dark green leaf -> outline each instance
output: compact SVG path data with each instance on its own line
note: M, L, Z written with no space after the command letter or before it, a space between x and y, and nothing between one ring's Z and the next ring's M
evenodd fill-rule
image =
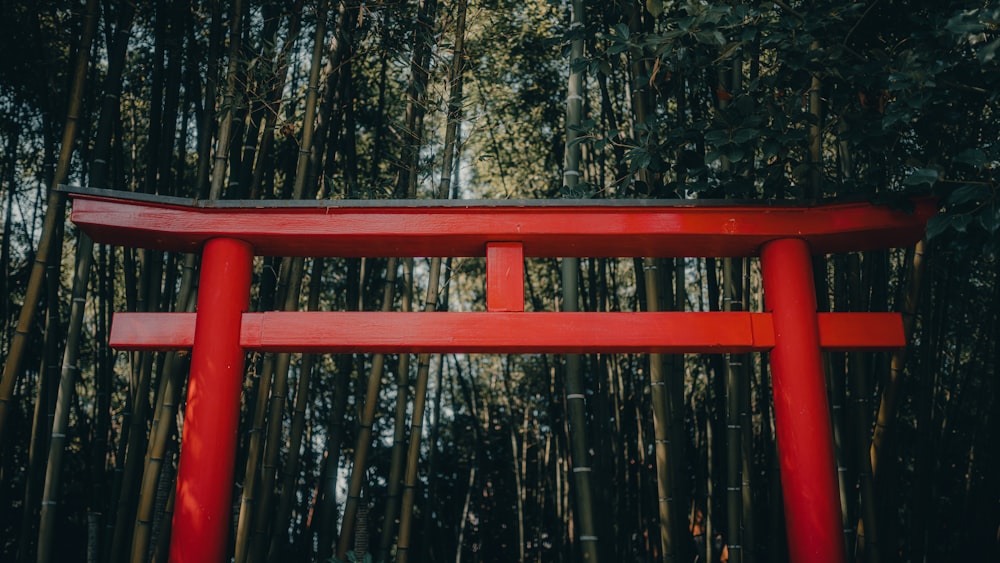
M926 234L928 241L939 236L947 230L949 226L949 221L950 217L940 214L933 216L928 222L926 229Z
M624 23L619 23L614 26L615 36L612 36L612 40L614 40L616 36L624 41L628 41L630 37L630 31L628 25Z
M765 158L770 158L775 156L779 153L781 146L776 140L769 138L764 140L762 144L762 156Z
M988 158L982 150L975 148L964 150L954 157L953 162L967 164L976 169L982 168Z
M993 192L987 186L980 184L967 184L959 187L953 190L948 196L946 202L952 205L959 205L974 202L982 201L990 196Z
M729 131L725 130L714 130L706 133L705 136L705 142L715 146L719 146L730 141Z
M931 168L922 168L914 171L903 181L903 184L907 186L933 185L937 182L939 175L938 170Z
M753 141L760 135L760 131L756 129L739 129L734 135L733 139L735 143L744 144Z
M980 212L978 216L979 225L991 235L996 234L1000 227L1000 201L994 200L991 204L984 207Z
M643 147L637 147L630 150L626 155L626 159L630 161L630 171L634 173L640 169L647 168L652 160L652 157L648 151Z
M742 146L735 144L730 144L723 147L723 152L730 162L735 163L742 161L745 155L745 151Z

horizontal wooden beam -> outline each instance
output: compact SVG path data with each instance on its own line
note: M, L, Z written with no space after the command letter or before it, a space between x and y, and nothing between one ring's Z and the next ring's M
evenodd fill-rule
M369 352L394 353L653 353L733 353L770 350L776 342L770 313L682 312L637 313L472 312L403 313L399 312L269 312L244 314L240 342L245 349L253 351L327 353ZM900 315L893 313L819 313L820 345L829 350L882 350L902 347L906 344ZM195 313L115 313L110 339L112 347L127 350L176 350L190 348L194 337Z
M793 237L807 240L813 253L819 254L911 245L922 237L926 221L936 212L936 204L930 199L915 200L913 213L862 202L805 207L799 206L665 205L648 203L623 205L521 203L507 205L470 201L463 206L434 204L398 206L337 206L325 201L313 205L242 207L186 205L143 199L127 199L89 191L73 194L72 220L97 242L181 252L198 252L207 239L218 237L236 238L250 243L257 255L367 257L416 256L485 256L488 242L522 243L525 257L634 257L753 256L770 240Z

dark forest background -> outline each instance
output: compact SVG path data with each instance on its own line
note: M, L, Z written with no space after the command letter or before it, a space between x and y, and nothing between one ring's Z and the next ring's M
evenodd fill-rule
M1000 415L997 398L1000 286L998 282L1000 7L985 1L824 0L753 2L427 0L367 2L359 0L85 0L0 1L0 208L3 216L0 303L0 560L165 561L184 400L186 354L119 353L106 346L112 311L192 311L198 258L93 244L69 222L62 184L202 199L577 198L720 199L805 202L858 198L903 207L910 195L936 195L942 209L916 247L815 258L820 309L903 312L910 346L896 353L826 355L848 553L856 561L1000 561ZM730 561L776 562L786 557L766 357L585 355L571 362L557 356L275 356L248 357L230 544L236 562L281 560L470 561L693 561L698 553L688 522L703 514L703 561L717 561L725 543ZM579 310L763 310L756 259L625 259L531 260L526 267L528 310L575 305ZM371 310L482 309L482 260L277 259L256 259L253 309ZM585 410L566 403L572 392L586 394ZM589 482L571 469L592 466Z

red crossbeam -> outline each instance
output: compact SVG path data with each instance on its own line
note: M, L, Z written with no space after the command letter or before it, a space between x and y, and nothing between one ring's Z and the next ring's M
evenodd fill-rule
M276 352L342 353L348 352L475 353L644 353L734 353L770 350L776 342L770 313L707 313L685 312L639 313L554 313L550 312L508 313L295 312L244 313L240 343L246 350ZM886 350L906 345L901 320L896 313L822 313L818 315L821 346L828 350ZM193 346L195 313L115 313L109 344L122 350L178 350Z
M921 238L925 224L937 208L931 200L917 200L913 214L863 202L808 207L772 206L668 205L661 201L630 205L543 204L522 202L514 204L471 202L461 206L438 202L392 207L333 202L310 202L310 206L230 207L202 207L108 198L88 192L74 194L72 220L96 241L172 251L198 252L206 240L219 237L234 238L251 243L257 255L365 257L418 256L485 256L487 243L497 241L522 242L525 256L649 257L754 256L766 241L791 237L805 239L816 254L905 246Z

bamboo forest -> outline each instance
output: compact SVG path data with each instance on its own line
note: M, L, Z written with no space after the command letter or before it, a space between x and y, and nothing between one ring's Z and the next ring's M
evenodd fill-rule
M70 220L74 187L218 205L391 200L585 200L596 206L653 200L683 205L810 205L855 202L912 214L917 200L937 206L922 240L904 247L812 256L817 311L899 313L907 346L887 351L823 351L821 363L828 405L843 543L850 562L1000 561L1000 318L1000 6L983 0L725 0L0 0L0 211L3 220L0 303L0 561L107 563L180 560L169 554L192 354L187 351L128 351L110 346L114 314L197 311L201 255L96 242ZM588 350L580 354L245 352L227 537L219 537L227 561L696 562L797 562L789 555L770 356L766 353L606 353ZM524 259L524 312L764 312L763 269L759 257L579 257ZM484 257L314 257L254 256L249 311L487 312Z

